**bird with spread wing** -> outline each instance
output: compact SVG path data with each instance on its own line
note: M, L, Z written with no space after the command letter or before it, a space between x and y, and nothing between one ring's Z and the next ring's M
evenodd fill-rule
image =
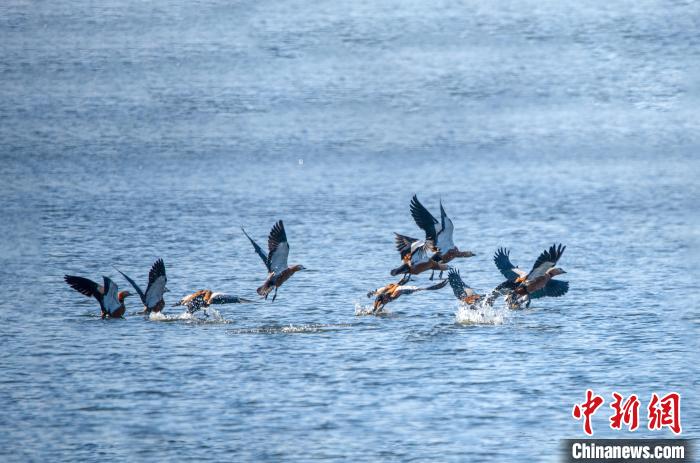
M271 229L268 239L268 254L248 235L246 231L242 228L243 232L250 241L256 253L260 256L268 271L268 275L265 281L257 290L258 294L266 299L274 288L273 303L276 298L279 287L295 273L306 268L300 264L288 266L288 258L290 247L287 238L284 226L283 221L279 220Z
M458 270L451 268L448 272L448 280L452 288L454 294L457 299L466 304L472 306L482 299L483 295L477 293L463 281Z
M494 262L496 266L506 279L494 290L506 295L511 308L518 308L524 302L527 308L532 300L544 297L559 297L565 295L569 288L569 282L552 278L567 272L556 266L567 246L553 245L540 254L530 272L526 272L511 263L509 256L510 252L504 248L499 248L494 257Z
M195 292L184 297L172 305L175 306L185 306L189 313L194 313L203 308L207 308L211 305L238 303L248 303L252 301L246 299L220 292L214 292L209 289L203 289Z
M68 275L64 275L65 282L75 290L86 296L95 298L100 305L101 313L101 318L123 318L126 309L125 309L124 299L132 294L128 291L119 291L117 285L109 278L103 275L103 285L101 286L97 283L89 279L83 277Z
M375 300L373 304L373 314L381 313L385 305L399 298L400 296L410 294L421 291L436 290L443 288L447 284L448 280L443 280L438 283L428 287L423 288L415 286L405 286L410 277L407 273L396 283L391 283L380 288L367 292L367 298L375 297Z
M410 205L411 214L415 222L425 233L426 239L422 240L399 234L395 234L396 247L402 257L403 265L393 270L392 275L402 273L419 274L429 269L432 270L430 279L433 279L435 270L440 270L440 279L443 271L448 269L447 264L455 258L467 258L476 255L470 251L460 251L453 241L454 225L452 221L447 215L443 205L440 200L440 222L422 205L415 194Z
M156 313L162 311L165 306L164 293L169 291L166 285L167 281L165 266L163 260L159 258L153 264L149 272L149 278L145 293L136 282L123 272L115 268L132 286L140 298L144 306L144 313L149 315L152 311Z

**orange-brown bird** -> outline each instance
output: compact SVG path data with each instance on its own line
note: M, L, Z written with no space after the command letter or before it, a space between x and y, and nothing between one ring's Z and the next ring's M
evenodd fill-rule
M568 292L569 286L568 281L554 280L554 276L566 273L563 269L555 267L567 246L553 245L541 253L529 273L527 273L511 263L508 250L500 248L494 257L494 263L507 280L498 287L507 293L507 300L512 308L517 308L524 302L528 307L531 300L543 297L560 297Z
M219 292L213 292L208 289L202 289L184 297L174 304L172 306L186 306L188 313L194 313L202 308L206 308L211 305L218 304L241 303L248 303L252 301L236 296L234 296Z
M368 292L366 297L375 297L375 300L373 304L373 314L377 314L381 312L386 304L399 298L400 296L414 293L419 291L434 290L440 289L446 285L448 281L444 280L434 285L425 288L421 288L416 286L406 286L405 283L407 283L410 277L409 275L404 275L400 281L396 283L390 283L385 286Z

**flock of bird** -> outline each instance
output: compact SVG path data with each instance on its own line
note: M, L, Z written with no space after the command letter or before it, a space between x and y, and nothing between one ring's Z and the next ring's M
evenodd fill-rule
M499 284L486 296L477 293L463 281L458 270L448 265L454 259L471 257L475 255L472 251L461 251L453 242L454 226L440 201L440 218L439 222L414 195L410 204L410 212L416 224L425 234L423 239L395 233L396 248L401 257L401 264L389 272L393 276L402 275L399 281L368 292L367 297L375 297L371 313L377 315L382 313L386 305L402 296L422 291L440 290L449 283L456 298L473 309L486 305L491 307L501 295L510 309L529 307L531 300L546 297L560 297L568 292L569 283L553 277L567 272L556 266L566 247L561 245L553 245L540 254L529 273L511 263L509 250L499 247L494 257L494 263L506 280ZM273 292L272 301L276 299L279 287L297 272L306 269L301 265L288 265L288 258L290 249L283 222L279 220L272 228L268 237L267 253L241 228L267 269L267 277L256 292L265 300ZM117 284L107 276L103 276L103 285L81 276L65 275L64 280L72 288L86 296L95 298L100 306L102 318L122 318L126 312L125 299L133 294L129 291L119 291ZM152 264L145 292L130 276L116 269L133 288L143 304L145 314L162 312L165 307L164 294L168 291L165 264L161 258ZM184 306L190 314L214 304L243 303L252 301L233 295L202 289L186 296L176 302L173 306ZM411 278L429 270L431 282L437 270L439 282L426 287L407 285ZM442 279L444 271L448 272L447 279Z

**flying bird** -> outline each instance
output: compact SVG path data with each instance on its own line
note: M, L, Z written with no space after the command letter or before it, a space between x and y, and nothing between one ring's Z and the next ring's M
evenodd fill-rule
M405 275L396 283L391 283L383 287L367 292L367 298L375 297L372 313L376 315L382 311L385 305L399 298L400 296L414 293L419 291L434 290L440 289L446 285L448 281L447 280L443 280L438 283L428 287L422 288L415 286L405 286L411 276Z
M100 303L101 315L102 318L123 318L126 309L125 309L124 299L132 294L128 291L118 291L118 286L109 278L103 275L103 285L101 286L97 283L89 279L83 277L68 275L64 275L64 281L75 290L86 296L95 298Z
M554 276L567 273L562 269L555 266L566 248L560 244L552 246L540 254L530 272L526 272L511 263L508 250L504 248L499 248L494 257L494 262L496 266L506 279L499 287L502 294L506 294L511 308L516 308L525 301L527 308L531 300L544 297L559 297L565 295L569 288L569 282L553 279Z
M159 258L153 264L149 272L148 284L145 292L127 275L123 272L115 268L132 286L140 298L144 306L144 313L148 314L152 312L161 312L165 306L165 302L163 298L164 293L169 291L166 285L167 281L165 266L163 260Z
M213 292L208 289L202 289L184 297L172 305L175 306L186 306L188 313L193 313L203 308L207 308L211 305L218 304L241 303L248 303L252 301L236 296L234 296L219 292Z
M266 299L274 288L273 303L276 298L279 287L295 273L306 268L301 265L288 266L288 257L290 248L282 220L279 220L271 229L268 239L268 253L266 254L263 250L247 233L242 227L243 232L252 244L255 251L260 257L267 268L268 275L262 286L256 289L258 294Z
M415 238L397 234L396 240L397 248L404 259L405 253L401 251L406 249L407 245L420 247L422 253L427 254L427 257L420 256L422 260L418 263L422 263L427 259L431 259L440 264L446 264L456 258L467 258L476 255L470 251L461 251L453 242L454 225L452 221L447 215L443 205L440 200L440 222L422 205L415 194L410 205L411 214L415 222L425 233L425 240L421 241ZM437 265L424 266L424 271L428 269L434 270L430 277L432 281L435 270L440 270L440 278L442 277L442 273L448 267ZM409 260L405 265L413 264ZM414 244L421 243L421 245Z
M443 271L448 269L448 265L440 262L440 254L436 252L432 240L420 240L396 233L395 238L396 248L399 252L403 262L401 266L391 270L391 275L395 276L400 274L415 275L422 273L428 270L436 270Z

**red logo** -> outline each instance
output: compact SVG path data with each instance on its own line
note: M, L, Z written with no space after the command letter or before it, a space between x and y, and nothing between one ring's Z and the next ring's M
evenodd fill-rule
M639 412L640 402L635 394L630 395L627 400L623 402L623 396L614 391L613 393L614 402L609 406L615 411L614 415L610 417L610 427L613 429L620 430L623 424L628 426L629 431L635 431L639 425Z
M572 414L575 419L580 420L583 415L584 421L584 431L588 436L593 434L591 422L591 417L604 402L603 397L595 395L592 390L588 389L586 392L586 401L580 404L575 404L573 409Z
M651 400L648 406L648 430L654 430L661 429L666 426L675 434L681 434L680 411L680 394L673 392L661 398L655 393L652 394Z
M680 393L672 392L660 398L657 394L653 393L647 407L648 415L647 429L652 430L661 430L668 427L674 434L681 434L680 403ZM613 401L610 406L614 413L609 419L610 429L621 430L625 425L630 432L637 430L639 426L639 418L640 400L636 394L632 394L626 399L620 393L612 392ZM583 419L583 430L589 436L593 435L592 422L592 417L605 401L603 397L595 394L591 389L586 389L585 402L573 404L572 416L577 420Z

